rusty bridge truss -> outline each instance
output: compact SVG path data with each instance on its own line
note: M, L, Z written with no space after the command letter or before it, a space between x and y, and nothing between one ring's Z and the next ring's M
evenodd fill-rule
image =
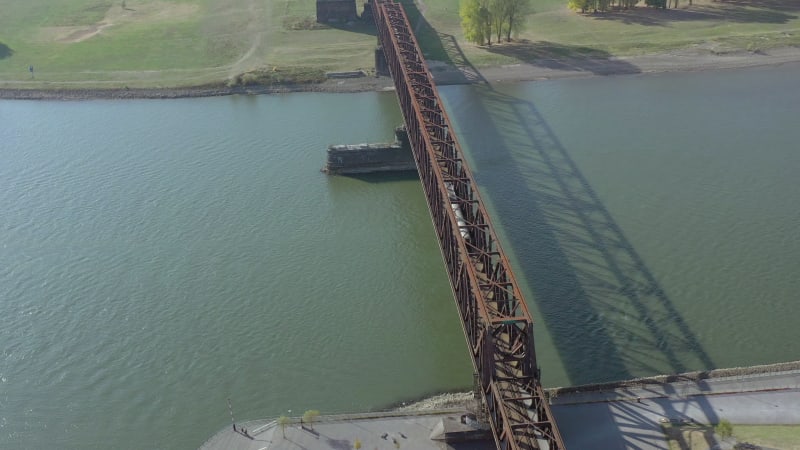
M383 49L396 89L419 174L442 252L485 405L498 449L539 449L560 450L565 448L540 382L540 374L535 355L532 320L506 257L502 251L471 174L444 109L404 10L400 4L382 0L372 0L372 12L377 26L379 42Z

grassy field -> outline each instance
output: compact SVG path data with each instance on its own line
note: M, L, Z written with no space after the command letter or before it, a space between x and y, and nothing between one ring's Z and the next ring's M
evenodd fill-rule
M289 72L371 69L375 39L368 30L357 28L340 29L314 26L315 4L313 0L126 0L124 9L120 0L0 0L0 87L36 87L59 86L86 87L157 87L219 83L235 75L257 67L266 67ZM34 65L34 80L28 70L29 65Z
M800 426L770 425L733 425L733 439L727 440L731 442L748 443L767 448L785 450L800 450ZM665 425L664 430L671 450L708 450L722 441L720 437L714 433L714 427L698 425Z
M222 83L257 66L307 77L326 71L372 69L372 51L375 44L374 32L365 26L335 28L315 25L315 0L126 0L123 8L123 0L0 0L0 87L165 87ZM800 46L800 0L696 0L690 8L686 0L680 9L658 10L642 7L631 10L584 16L565 9L566 0L531 0L535 12L528 17L528 27L514 45L505 44L482 48L464 42L459 23L457 0L403 0L427 58L450 62L459 57L478 67L524 62L543 57L633 55L688 49L718 53L742 50L756 51L781 46ZM35 66L34 78L28 71L29 64Z
M418 8L427 22L421 27L421 43L429 58L448 60L447 45L440 45L435 41L455 37L467 59L477 67L525 62L536 58L586 55L609 56L652 54L688 49L718 53L766 50L777 47L800 46L800 0L695 0L690 7L687 0L682 0L679 8L666 10L647 8L642 3L633 10L581 15L566 8L566 0L530 0L534 11L528 18L526 31L519 36L516 45L502 45L483 48L464 43L460 28L456 0L417 0Z

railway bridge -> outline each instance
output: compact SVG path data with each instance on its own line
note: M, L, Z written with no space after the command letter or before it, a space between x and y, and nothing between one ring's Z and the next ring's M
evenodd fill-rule
M444 108L402 5L386 0L372 0L371 4L379 41L395 85L413 154L442 253L486 409L497 447L502 450L561 449L565 447L541 384L534 345L533 322L507 259L501 248L453 129Z

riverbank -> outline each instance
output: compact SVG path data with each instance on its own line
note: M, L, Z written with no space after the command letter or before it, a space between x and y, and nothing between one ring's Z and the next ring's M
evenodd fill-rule
M800 362L796 362L689 373L624 381L599 385L551 390L553 411L567 448L633 448L665 450L670 448L665 435L665 427L691 424L702 429L708 429L709 441L732 448L736 437L723 439L713 434L713 426L724 419L734 424L782 425L794 427L800 423L800 413L795 406L800 398ZM291 448L295 445L321 449L335 448L345 442L352 447L357 440L366 448L378 447L389 442L419 449L440 449L442 435L436 431L458 423L461 416L475 410L472 393L452 393L435 396L391 411L356 414L327 415L319 417L312 426L301 423L299 418L289 418L282 428L276 419L251 420L237 424L238 429L226 426L201 445L200 449L243 448ZM494 448L487 439L460 443L450 442L446 448L456 449ZM246 434L240 431L243 427L249 430Z
M706 385L713 381L724 387L721 391L728 394L762 390L780 390L784 388L800 388L800 360L772 364L688 372L679 374L661 375L604 383L544 389L554 404L594 403L634 400L638 397L644 398L667 397L671 394L662 393L667 390L665 386L681 384L688 386ZM474 392L454 392L439 394L409 403L402 403L395 411L402 412L423 411L453 408L469 408L474 406ZM795 380L792 385L785 386L776 384L765 386L758 385L758 380L767 380L775 377L784 377ZM693 389L684 387L681 391L683 396L700 395L704 394L704 389Z
M94 88L73 88L65 86L61 86L50 89L0 88L0 99L29 100L51 100L130 99L167 99L237 95L249 95L276 94L292 92L325 92L346 93L389 90L393 88L391 79L387 77L362 77L346 79L331 79L321 83L276 85L264 86L239 86L235 87L215 86L182 87L168 88L116 88L112 89Z
M660 54L623 57L542 59L535 62L477 68L468 66L456 67L436 60L429 61L429 67L438 85L481 83L505 83L581 77L650 73L685 72L730 69L800 63L800 47L786 47L757 52L716 53L706 50L683 50ZM39 100L137 99L165 99L235 95L251 95L305 92L346 93L389 90L393 89L392 81L387 77L367 77L329 80L310 84L233 87L218 86L163 88L121 88L114 89L92 88L73 88L66 84L50 89L0 88L0 99Z

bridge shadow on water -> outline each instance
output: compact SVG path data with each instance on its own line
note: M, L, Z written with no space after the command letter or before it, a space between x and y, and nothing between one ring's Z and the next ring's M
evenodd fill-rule
M458 131L462 142L468 145L479 189L490 202L489 208L496 224L503 223L505 248L516 255L514 269L518 279L526 281L533 295L528 301L536 322L543 320L572 386L651 375L713 369L714 364L644 260L634 248L546 120L533 103L498 91L488 84L471 88L466 124L462 119ZM639 431L652 428L652 422L633 409L608 406L609 420L635 444ZM695 402L711 424L719 420L713 409L701 396ZM673 410L668 401L663 414L669 417L683 417L682 412ZM666 385L667 394L681 395Z
M518 280L523 280L533 295L528 300L535 320L544 323L571 385L610 381L650 375L712 369L715 365L642 257L635 249L547 121L532 102L497 91L478 74L471 81L479 82L465 89L466 104L458 104L460 115L457 130L462 142L468 144L478 187L490 201L488 207L496 223L511 224L501 229L503 240L516 257L514 265ZM606 407L609 425L619 431L628 448L637 448L652 438L653 420L635 407L618 404ZM409 16L428 55L477 74L452 36L431 33L422 15L412 6ZM513 48L515 58L528 62L538 59L540 48L528 42L528 46ZM703 396L691 398L691 402L703 412L708 423L718 423L718 416ZM664 402L663 415L672 418L686 417L678 403ZM670 384L662 387L668 396L682 397ZM601 72L587 63L574 70ZM590 63L599 56L590 53L586 60ZM695 384L703 390L703 381Z
M469 100L457 130L462 141L469 144L471 160L481 162L473 168L480 190L488 195L495 222L514 224L504 228L506 245L517 257L515 272L527 282L534 296L527 301L542 315L533 321L544 321L571 385L603 382L665 373L673 374L694 370L711 370L714 364L644 260L634 248L546 120L532 102L497 91L472 65L453 36L440 33L433 36L433 30L416 8L404 3L417 29L423 31L428 47L443 61L458 68L473 85L469 89ZM559 47L549 42L524 42L495 50L529 63L545 64L552 68L566 69L557 60L542 57L566 56L574 63L576 49ZM592 49L581 49L587 62L571 69L602 74L592 65L595 60L609 57ZM636 67L614 67L615 72L637 72Z
M634 248L542 115L531 102L496 91L490 86L475 87L477 101L470 104L470 113L480 123L470 137L480 134L479 142L470 143L472 158L482 161L477 169L488 167L486 177L481 170L475 173L480 188L488 194L499 221L515 224L504 229L519 262L516 272L527 280L534 295L532 301L541 312L572 384L592 383L648 375L714 368L713 363L643 259Z

